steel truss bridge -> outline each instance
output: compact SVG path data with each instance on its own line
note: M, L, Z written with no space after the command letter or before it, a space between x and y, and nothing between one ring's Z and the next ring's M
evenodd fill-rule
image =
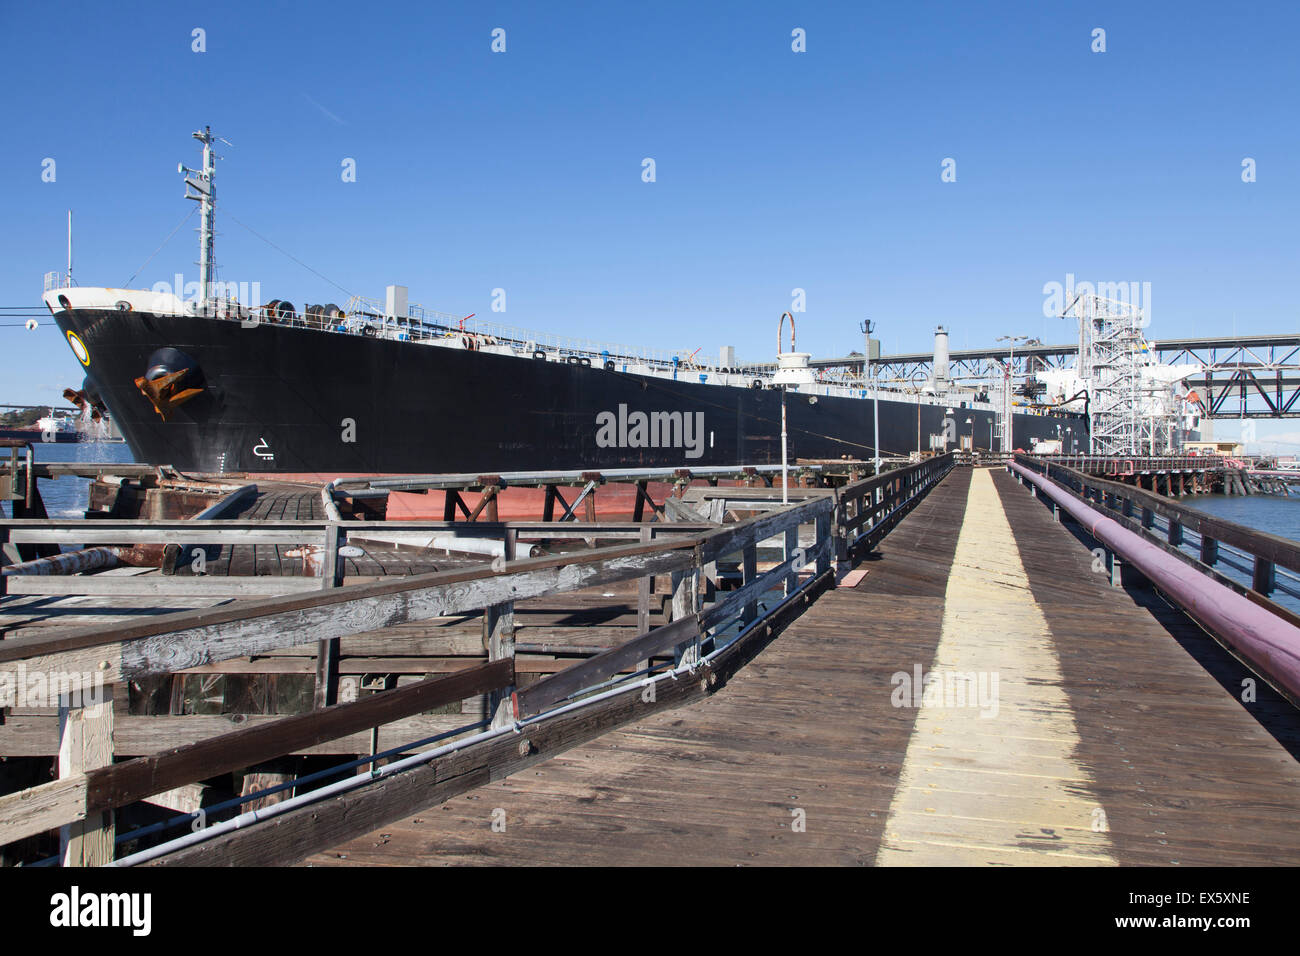
M1300 335L1253 335L1159 340L1148 343L1153 360L1165 364L1198 366L1198 371L1185 380L1203 399L1208 417L1220 419L1300 417ZM968 383L1002 381L1009 361L1013 363L1012 374L1018 381L1040 370L1073 368L1077 355L1077 343L1049 345L1026 343L1011 349L1004 347L950 351L949 378ZM881 385L908 388L921 378L930 378L934 356L927 352L880 356L871 363ZM861 354L837 358L809 360L811 367L861 375L863 360Z

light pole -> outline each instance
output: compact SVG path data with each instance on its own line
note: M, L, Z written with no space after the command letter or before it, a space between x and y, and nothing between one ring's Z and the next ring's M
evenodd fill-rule
M974 451L973 432L973 420L970 416L966 420L966 424L970 426L970 430L971 446L970 451L973 455Z
M873 447L874 451L873 466L873 475L880 475L880 457L878 403L878 388L875 370L871 364L871 335L876 325L868 319L862 322L860 328L866 337L864 357L864 375L870 374L873 396Z
M924 372L919 370L913 374L911 382L912 389L916 396L917 444L916 451L918 460L921 458L921 418L920 411L921 407L920 396L924 383L928 380ZM921 384L917 383L918 376L921 380Z
M1014 381L1014 346L1016 342L1028 341L1030 337L1025 335L1016 336L1000 336L995 340L999 342L1006 341L1010 342L1008 360L1004 388L1004 413L1005 417L1004 440L1006 447L1002 450L1009 452L1014 450L1014 434L1012 392Z

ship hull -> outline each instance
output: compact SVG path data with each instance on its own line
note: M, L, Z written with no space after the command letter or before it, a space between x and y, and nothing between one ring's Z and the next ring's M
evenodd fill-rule
M266 472L392 474L753 465L781 463L781 392L702 383L641 376L621 371L274 325L101 309L56 311L55 321L85 344L85 369L137 460L205 473ZM786 400L789 460L873 457L872 400L789 393ZM943 434L945 417L951 442L990 447L994 413L958 405L946 407L880 400L880 454L894 457L930 447L930 435ZM203 389L163 419L137 385L156 349L175 348L196 361ZM1057 438L1067 425L1082 437L1082 417L1015 415L1015 445Z

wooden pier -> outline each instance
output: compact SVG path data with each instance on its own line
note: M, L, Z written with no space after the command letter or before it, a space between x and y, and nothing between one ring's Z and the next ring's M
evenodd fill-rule
M1195 865L1300 862L1300 711L1268 683L1276 674L1246 666L1136 575L1008 471L1025 463L1056 476L1063 490L1155 539L1162 519L1170 553L1195 533L1212 565L1220 545L1255 555L1254 590L1205 565L1197 570L1294 626L1300 619L1269 599L1278 569L1300 571L1300 548L1193 514L1149 490L1021 456L984 467L955 466L951 455L834 488L790 489L696 486L656 508L657 522L401 522L415 538L453 531L499 541L508 560L445 565L428 543L394 550L410 566L365 566L394 524L342 516L291 488L234 489L213 519L81 522L73 531L35 520L9 520L1 530L13 546L34 547L73 532L89 543L134 539L187 554L212 544L221 556L191 585L182 560L171 575L136 575L173 606L170 615L84 605L91 574L50 587L8 577L0 671L42 667L122 688L96 718L52 685L19 702L13 680L0 685L0 754L35 756L71 750L56 780L0 796L0 842L43 839L61 825L64 864L189 865L305 862L311 865L550 864ZM351 542L366 543L361 564L333 560L334 575L297 568L295 542L333 556ZM173 814L165 836L138 816L140 801ZM222 794L209 784L225 773L244 785ZM137 709L169 685L159 711ZM227 681L206 710L203 688Z
M857 587L832 589L721 691L702 702L647 718L505 780L497 781L310 858L311 865L554 864L1131 865L1261 865L1300 862L1300 720L1295 709L1198 629L1144 588L1116 589L1084 543L1002 470L956 469L882 541ZM981 717L981 707L895 707L903 681L923 672L998 672L997 714ZM1247 679L1258 685L1253 702L1240 700Z

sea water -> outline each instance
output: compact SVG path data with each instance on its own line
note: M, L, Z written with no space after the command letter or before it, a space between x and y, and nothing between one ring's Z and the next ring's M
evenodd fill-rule
M100 442L90 441L71 443L33 443L33 460L37 463L128 463L134 459L128 446L122 442ZM52 518L84 518L88 505L90 478L61 477L56 479L39 479L38 485L48 516ZM6 502L3 506L5 516L13 514Z

